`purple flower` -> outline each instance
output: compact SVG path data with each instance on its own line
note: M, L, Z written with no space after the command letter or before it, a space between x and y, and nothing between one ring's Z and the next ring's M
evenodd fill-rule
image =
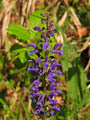
M37 63L41 63L41 58L39 58L34 61Z
M54 33L50 33L51 38L53 35L54 37Z
M50 104L54 104L54 105L58 104L57 100L55 99L49 99Z
M52 77L48 77L49 81L52 82L56 82L56 79Z
M48 68L48 64L45 62L43 66L45 70L46 69Z
M56 92L54 93L61 94L61 90L59 89L58 89L54 91Z
M55 109L56 111L60 111L60 106L52 106L52 109Z
M34 47L32 48L36 48L36 45L33 43L31 43L27 45Z
M51 91L56 89L57 85L55 82L52 82L50 86L50 89Z
M33 56L34 55L34 51L30 51L30 55Z
M39 91L39 90L37 86L34 86L30 89L37 92Z
M58 70L54 71L59 75L62 75L62 72Z
M40 87L40 81L39 80L35 80L33 83L35 86Z
M34 98L40 94L37 92L36 93L32 93L30 94L30 98Z
M41 27L35 26L34 29L35 30L39 32L41 31L40 28Z
M48 48L49 44L46 43L48 42L44 43L42 47L44 47L42 48L46 50Z
M47 36L44 37L45 43L47 42Z
M38 100L39 101L35 104L39 105L43 105L44 103L44 96L41 94L40 93Z
M37 67L32 66L28 68L28 71L32 72L33 71L39 71L39 68Z
M54 51L55 50L59 47L58 46L64 45L61 43L56 43L54 47Z
M55 29L52 31L55 33L57 33L57 30Z
M61 50L53 50L53 53L58 53L60 57L62 54L63 56L63 51Z
M39 115L42 110L42 109L41 105L39 108L35 110L35 114L38 115Z
M53 109L50 113L50 118L54 115L54 111Z
M48 74L48 77L56 77L56 73L52 73L52 72Z

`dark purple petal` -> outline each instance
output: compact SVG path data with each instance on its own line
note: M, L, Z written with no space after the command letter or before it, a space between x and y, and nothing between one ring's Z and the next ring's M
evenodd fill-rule
M54 111L51 111L50 114L50 118L54 115Z
M50 89L51 91L56 89L57 85L55 82L52 82L50 86Z
M37 63L41 63L41 58L39 58L34 61Z
M32 93L30 94L30 98L33 98L39 95L39 93L37 91L36 93Z
M39 90L37 86L36 86L34 86L30 89L35 91L38 92Z
M49 99L50 104L54 104L54 105L58 104L57 100L55 99Z
M39 115L41 111L41 109L36 109L35 112L36 115Z
M34 29L35 30L39 32L41 31L40 28L41 27L35 26Z
M32 48L34 48L38 47L33 43L31 43L27 45L34 47Z
M36 53L40 52L36 49L35 52Z
M34 52L35 51L30 51L30 56L33 56Z
M64 45L61 43L56 43L54 47L54 50L56 50L58 46Z
M56 72L58 75L62 75L62 72L58 70L56 70Z
M56 111L60 111L60 106L52 106L52 109L55 109Z
M52 82L56 82L56 79L51 77L48 77L49 81Z
M54 28L54 25L53 25L49 28L52 29Z
M40 87L40 81L39 80L35 80L33 83L35 86Z
M55 90L55 93L61 94L61 90L60 89L56 89L58 90Z
M56 77L56 73L50 73L49 72L48 77Z
M51 51L54 53L58 53L60 57L62 54L63 56L63 51L61 50L55 50Z
M46 50L48 48L49 44L45 43L44 43L42 47Z
M57 30L55 29L52 31L55 33L57 33Z
M47 42L47 36L44 37L45 42Z
M44 104L44 96L41 94L40 93L38 100L37 105L41 105Z
M48 68L48 64L45 62L43 66L45 70L46 69Z
M28 71L31 71L29 72L34 71L39 71L39 68L37 67L32 66L28 68Z
M45 35L42 33L41 36L42 37Z
M53 35L54 37L54 33L50 33L51 38Z

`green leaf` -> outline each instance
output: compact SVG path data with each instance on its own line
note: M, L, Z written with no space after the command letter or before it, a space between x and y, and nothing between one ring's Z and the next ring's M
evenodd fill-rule
M54 53L50 53L49 52L48 57L54 56Z
M10 52L12 53L16 53L23 52L21 51L26 49L22 46L18 44L15 44L11 47Z
M37 56L34 52L33 56L30 56L30 58L35 60L38 59L38 54Z
M39 32L34 30L35 25L36 26L39 26L41 28L45 27L46 29L46 25L41 23L41 19L45 19L39 14L44 13L49 13L47 11L43 10L38 10L36 11L30 15L29 20L29 21L30 35L32 40L35 39L36 40L41 38L41 33L39 33Z
M11 86L16 93L18 97L23 108L25 112L26 118L26 120L31 120L30 113L29 115L28 109L25 105L24 102L16 90L10 82L10 84Z
M0 68L2 69L4 65L4 59L3 61L2 57L0 57Z
M27 52L24 51L20 52L19 57L19 58L21 62L21 63L25 63L27 60L26 53Z
M4 105L6 110L8 111L13 118L15 120L17 120L16 116L12 111L5 101L1 98L0 99L0 103Z
M45 52L40 52L40 56L44 58L45 56Z
M30 35L28 31L27 33L27 31L23 26L15 24L10 24L8 28L8 33L11 35L13 35L17 37L17 39L19 39L23 40L28 43L30 43Z

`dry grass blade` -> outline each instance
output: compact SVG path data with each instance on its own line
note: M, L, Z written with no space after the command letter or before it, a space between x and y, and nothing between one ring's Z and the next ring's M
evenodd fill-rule
M75 12L71 7L70 10L72 14L72 18L74 22L75 26L76 25L79 35L80 39L82 37L81 30L81 24Z
M61 27L63 25L67 17L67 12L68 14L67 10L59 21L58 23Z

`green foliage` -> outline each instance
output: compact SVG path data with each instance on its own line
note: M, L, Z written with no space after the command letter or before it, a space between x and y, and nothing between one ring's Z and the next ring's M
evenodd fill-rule
M10 114L14 120L18 120L17 119L15 115L7 104L1 97L0 99L0 103L2 103L5 107L5 108Z
M43 10L38 10L36 11L30 15L29 20L29 26L30 32L31 40L40 40L41 37L39 32L34 30L35 25L36 26L40 26L40 28L46 27L46 25L41 23L41 19L44 18L39 14L43 13L47 13L47 11Z
M10 24L8 28L8 30L7 30L10 35L14 35L19 41L20 39L24 41L22 42L30 43L30 35L28 31L27 33L27 31L23 26L14 24Z

